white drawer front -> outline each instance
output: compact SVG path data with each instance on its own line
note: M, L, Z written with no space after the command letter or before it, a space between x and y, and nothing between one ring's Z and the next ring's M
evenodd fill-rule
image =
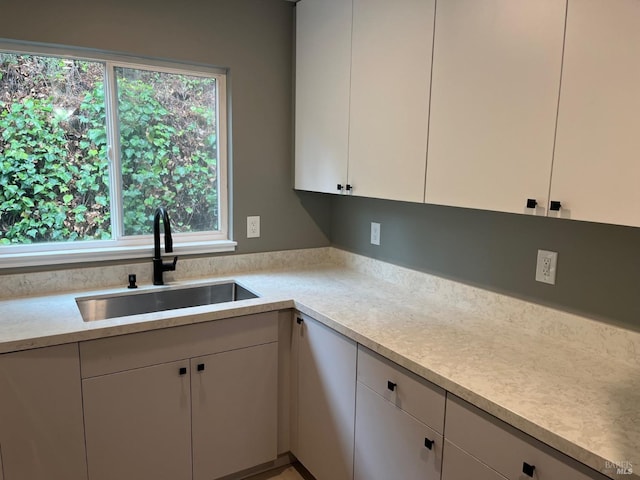
M447 398L445 438L511 480L525 480L532 478L539 480L604 480L606 477L561 453L462 400L449 394ZM529 470L534 466L532 477L523 471Z
M445 398L445 390L419 377L411 372L366 348L359 345L358 350L358 366L357 377L358 381L367 386L387 400L438 432L443 433Z
M444 445L442 476L442 480L465 480L469 479L478 480L507 480L503 476L457 447L446 439Z
M85 378L168 362L267 343L278 341L278 312L263 313L196 324L168 328L88 341L80 343L80 350L82 377Z
M417 420L359 382L357 388L355 453L354 476L355 480L388 480L392 479L413 480L440 480L443 443L442 435Z

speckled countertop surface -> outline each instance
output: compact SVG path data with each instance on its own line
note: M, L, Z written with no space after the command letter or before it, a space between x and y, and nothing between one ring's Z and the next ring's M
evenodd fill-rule
M28 277L0 277L3 288L13 284L14 292L4 290L7 297L27 292L27 297L0 299L0 353L59 344L279 309L296 308L566 454L614 478L640 478L635 475L616 475L613 463L630 462L636 472L640 469L640 335L590 320L333 249L316 249L273 254L268 262L258 256L235 257L235 267L218 259L216 269L199 264L206 271L190 270L197 280L175 279L174 283L210 282L232 278L261 295L258 299L101 321L83 322L75 303L76 296L127 291L123 288L86 290L82 292L33 295Z

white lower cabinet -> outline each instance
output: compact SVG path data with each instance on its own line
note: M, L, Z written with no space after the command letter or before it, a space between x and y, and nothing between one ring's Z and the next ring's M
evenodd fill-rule
M444 419L445 391L359 345L358 358L354 476L355 480L386 480L400 477L404 480L440 480L443 444L442 430Z
M217 478L274 460L277 455L277 342L212 355L191 360L192 425L194 480L206 480Z
M443 480L483 479L498 480L503 476L510 480L521 480L532 478L539 480L606 480L607 477L564 455L545 444L529 436L470 404L450 394L447 398L445 436L447 440L445 447ZM452 457L461 454L456 450L450 450L450 444L476 458L477 464L466 458L466 467L453 465ZM497 476L485 471L484 465L502 475ZM483 476L479 476L477 472L483 472Z
M82 396L80 380L80 367L77 343L4 354L0 355L0 479L11 480L83 480L87 479L82 412Z
M442 436L365 386L358 382L357 389L356 426L354 472L354 480L385 480L396 478L406 480L438 480L440 476L440 468L442 456Z
M271 461L277 458L278 338L278 313L273 312L238 318L97 340L81 344L88 471L90 480L190 480L212 480Z
M353 478L353 463L356 373L356 343L327 327L308 317L298 314L294 344L294 361L296 365L296 372L294 382L297 386L294 402L297 410L297 426L292 447L293 453L304 466L318 480L349 480Z
M442 472L442 480L507 480L503 476L476 459L447 440L445 441Z
M190 379L187 371L188 361L184 360L86 379L82 382L83 386L89 478L93 480L132 479L157 479L190 480L192 475L191 454L191 434Z

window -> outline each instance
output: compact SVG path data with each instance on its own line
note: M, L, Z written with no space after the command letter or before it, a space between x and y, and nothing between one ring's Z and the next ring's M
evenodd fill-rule
M153 216L156 208L162 205L169 211L176 253L230 250L235 244L229 241L227 223L226 88L224 72L216 69L137 60L112 56L74 56L49 49L36 54L6 49L0 56L0 267L8 266L145 256L151 252Z

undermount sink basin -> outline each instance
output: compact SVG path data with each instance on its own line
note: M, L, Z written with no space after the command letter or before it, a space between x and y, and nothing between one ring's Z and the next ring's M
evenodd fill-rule
M121 294L99 296L81 297L75 299L84 321L102 320L111 318L177 309L257 298L259 296L235 282L231 282L185 287L181 287L151 291L129 292Z

